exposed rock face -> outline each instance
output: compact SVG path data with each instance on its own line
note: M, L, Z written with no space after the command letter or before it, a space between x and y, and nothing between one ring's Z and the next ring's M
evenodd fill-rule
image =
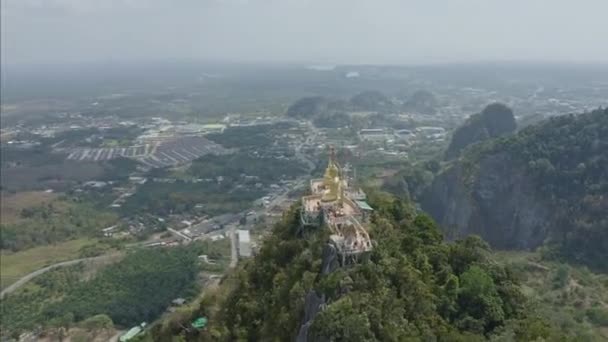
M327 303L327 300L324 295L319 296L313 289L306 296L304 303L304 318L296 339L297 342L306 342L311 340L308 336L308 331L316 315L324 308ZM338 251L332 242L328 242L323 249L323 256L321 266L321 274L328 274L334 271L340 267L340 262L338 258ZM341 294L348 292L349 286L348 280L340 290Z
M300 327L296 341L299 342L308 342L308 332L311 325L313 321L316 316L322 309L326 305L326 300L325 295L318 296L314 290L310 290L306 296L304 305L305 311L303 323Z
M480 235L494 247L509 249L530 249L541 245L548 235L551 222L551 210L536 194L536 190L532 180L525 172L524 168L516 165L507 153L488 155L480 160L477 171L472 174L470 170L466 170L462 163L457 163L437 177L423 198L422 205L423 209L432 215L444 229L447 237L451 239L457 239L472 234Z
M323 251L322 261L321 274L324 275L328 274L336 270L340 266L338 257L338 253L336 248L332 243L327 243L324 248Z
M516 122L512 110L503 104L495 103L487 106L481 113L473 115L466 121L464 125L460 127L454 132L450 145L447 150L445 156L446 161L459 157L463 149L472 144L507 134L512 133L516 130Z
M306 294L304 306L305 314L296 339L297 342L304 342L309 341L308 334L309 329L316 315L325 307L327 300L324 295L319 296L313 289ZM322 276L328 274L340 267L337 250L333 244L328 242L323 249L321 272ZM344 292L348 290L345 286Z

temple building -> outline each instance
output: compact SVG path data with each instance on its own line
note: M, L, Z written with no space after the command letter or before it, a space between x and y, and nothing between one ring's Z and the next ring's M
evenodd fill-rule
M365 226L373 209L365 202L366 196L362 190L353 186L355 179L349 179L336 160L335 149L331 148L328 165L322 179L312 179L310 183L311 195L302 197L302 206L301 223L303 228L327 226L331 231L330 239L337 248L344 264L354 261L363 253L371 251L372 244Z

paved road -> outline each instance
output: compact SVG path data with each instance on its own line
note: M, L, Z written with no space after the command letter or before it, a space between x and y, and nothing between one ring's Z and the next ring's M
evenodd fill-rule
M69 266L74 265L80 262L87 261L100 260L108 258L117 255L115 254L109 254L95 257L83 258L61 262L54 264L48 266L35 271L28 274L21 278L17 281L0 292L0 298L2 298L6 295L18 289L24 285L29 281L34 278L50 270L60 267Z

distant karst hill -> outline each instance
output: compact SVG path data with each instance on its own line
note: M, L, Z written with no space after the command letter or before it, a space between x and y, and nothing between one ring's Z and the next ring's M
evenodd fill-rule
M463 149L472 144L511 133L515 131L517 127L515 119L512 110L504 104L498 103L494 103L489 105L480 113L472 115L465 123L454 132L451 142L445 154L445 159L450 160L459 157Z
M296 118L305 119L311 119L320 114L325 113L331 108L330 99L322 96L314 96L310 97L306 97L299 99L289 106L286 113L287 116Z
M364 91L353 96L350 101L351 106L354 110L375 111L387 109L392 106L392 102L385 95L380 92L376 91Z
M527 127L513 135L481 143L467 150L460 159L455 160L436 177L422 200L422 208L431 214L445 230L448 237L458 238L477 233L497 248L533 249L545 244L552 253L608 272L608 150L608 109L599 109L590 113L555 117L536 125ZM496 110L484 110L485 114L470 121L476 122L482 120L484 124L472 122L457 133L454 145L461 146L477 133L494 135L512 130L515 126L509 110L500 105L492 105Z
M402 108L407 111L412 111L423 114L435 114L437 105L437 100L434 94L426 90L418 90L409 97L405 102Z
M386 112L393 108L391 100L381 93L377 91L365 91L355 95L348 101L337 98L318 96L305 97L297 100L287 108L286 116L294 118L311 120L317 127L325 127L332 128L349 126L351 119L348 113L358 111Z

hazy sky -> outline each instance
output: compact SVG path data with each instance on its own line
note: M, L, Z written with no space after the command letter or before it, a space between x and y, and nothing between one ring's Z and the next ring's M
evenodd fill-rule
M543 61L608 62L608 0L146 0L2 0L2 62L11 64L182 59L212 61L250 62L259 61L321 63L387 63L396 64L508 60Z

